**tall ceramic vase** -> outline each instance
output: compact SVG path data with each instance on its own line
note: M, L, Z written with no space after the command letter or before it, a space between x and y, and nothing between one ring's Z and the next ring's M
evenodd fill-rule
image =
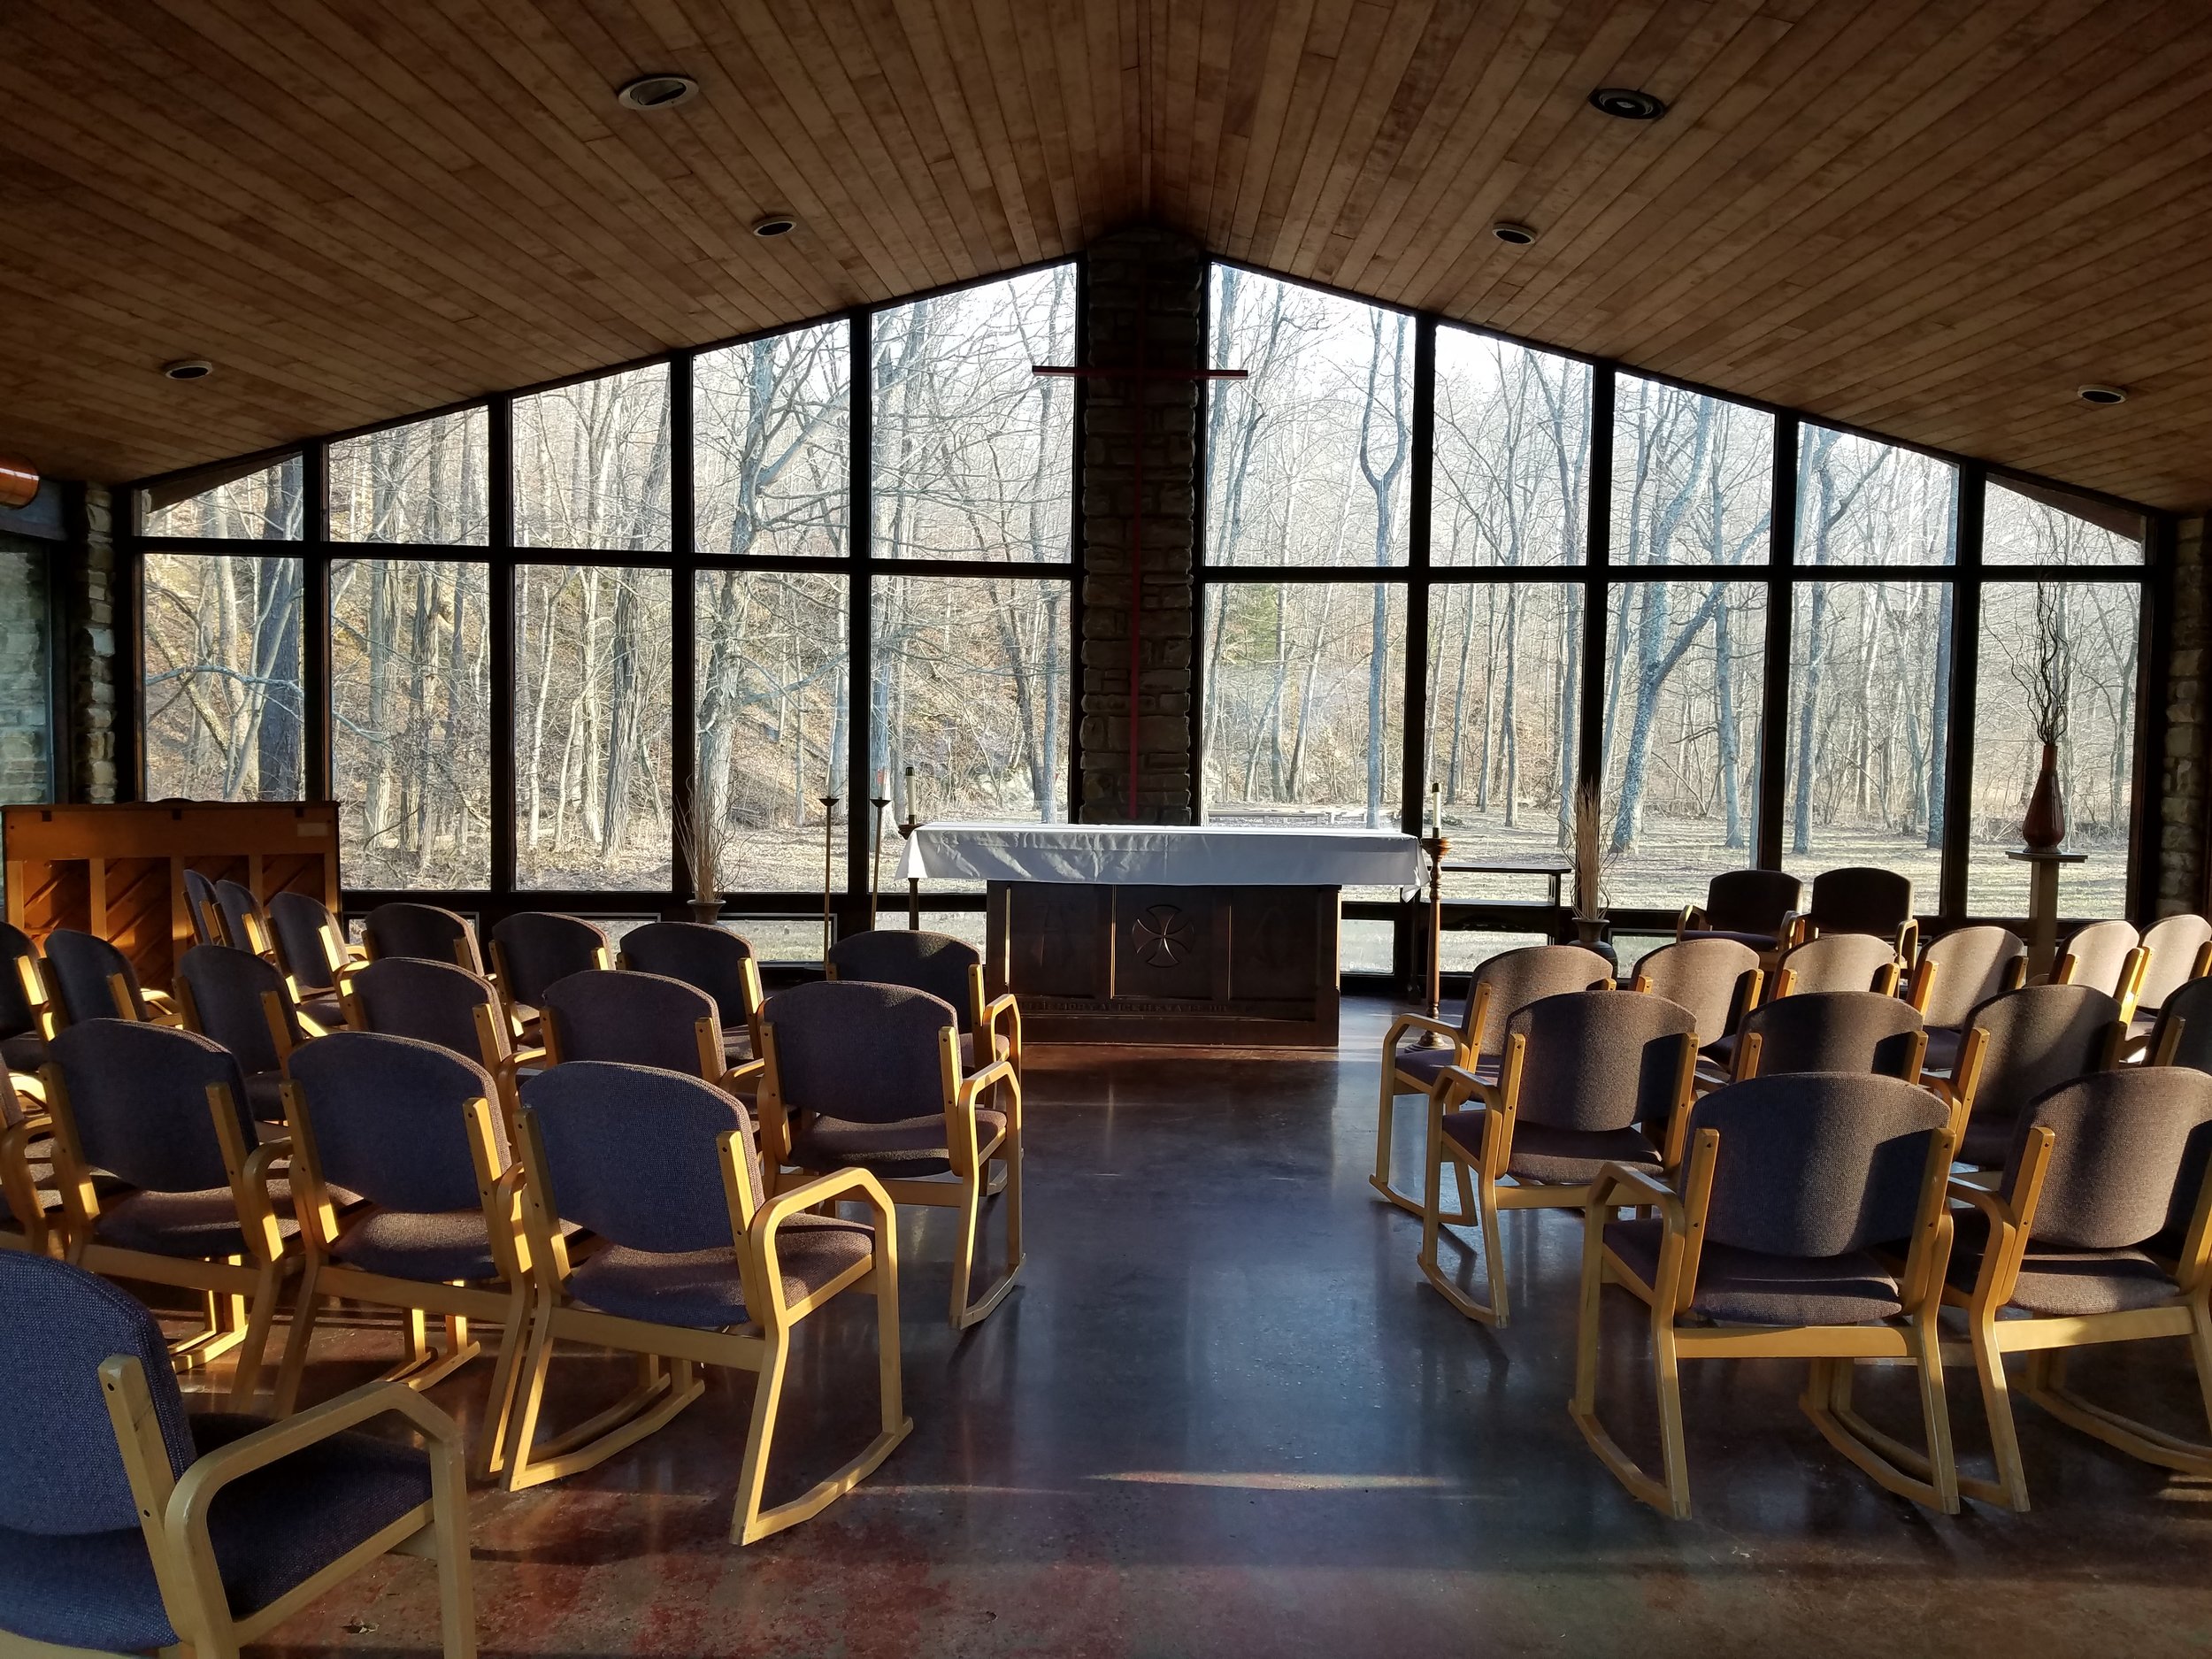
M2057 778L2057 746L2047 741L2042 745L2041 764L2021 830L2024 844L2030 851L2052 851L2063 843L2067 827L2064 809Z
M687 902L692 922L712 926L718 920L722 908L722 901L719 897L710 898L696 898Z

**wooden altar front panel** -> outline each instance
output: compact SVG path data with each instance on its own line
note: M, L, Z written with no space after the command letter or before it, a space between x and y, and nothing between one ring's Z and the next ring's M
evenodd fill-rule
M1110 886L995 881L989 883L987 973L994 994L1010 988L1020 998L1025 1039L1044 1041L1246 1047L1335 1047L1339 1025L1339 891L1338 887Z
M332 803L177 803L7 807L0 816L0 839L4 841L8 920L36 939L61 926L88 932L111 941L129 958L142 984L157 988L171 987L176 960L193 941L182 874L188 867L213 879L237 879L265 902L278 891L309 893L336 912L339 900L338 808Z

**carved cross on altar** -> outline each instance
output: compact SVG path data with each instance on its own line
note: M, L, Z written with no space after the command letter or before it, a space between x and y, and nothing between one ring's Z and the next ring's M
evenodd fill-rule
M1145 446L1148 439L1148 403L1141 391L1138 396L1128 551L1130 581L1127 682L1128 768L1126 809L1130 822L1138 820L1139 719L1143 580L1142 527L1144 518ZM1143 362L1144 329L1138 329L1137 358L1133 365L1118 366L1032 365L1034 375L1086 380L1122 380L1140 382L1237 380L1248 378L1248 370L1154 368Z

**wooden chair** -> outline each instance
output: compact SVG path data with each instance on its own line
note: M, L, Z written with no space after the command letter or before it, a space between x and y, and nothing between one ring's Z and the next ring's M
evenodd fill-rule
M70 1261L95 1271L196 1290L232 1304L227 1325L212 1300L207 1326L173 1348L173 1358L184 1369L236 1348L232 1403L242 1408L258 1385L262 1355L285 1286L301 1264L295 1217L277 1213L269 1188L270 1165L291 1149L283 1137L260 1140L244 1104L244 1079L230 1053L196 1033L137 1022L103 1020L72 1025L56 1036L44 1073L60 1188L67 1214ZM95 1170L113 1179L96 1184Z
M1670 1128L1678 1131L1688 1102L1697 1048L1694 1018L1689 1010L1659 996L1586 991L1555 995L1530 1003L1509 1020L1501 1079L1494 1087L1457 1067L1446 1070L1432 1094L1425 1162L1424 1225L1418 1261L1425 1278L1457 1310L1471 1319L1502 1329L1509 1319L1503 1245L1498 1228L1501 1210L1581 1207L1589 1201L1592 1183L1613 1163L1660 1172ZM1490 1298L1486 1305L1461 1292L1440 1267L1441 1170L1448 1160L1471 1178ZM1471 1098L1482 1102L1473 1110L1458 1110Z
M623 936L618 955L618 968L677 979L705 992L713 998L724 1026L725 1066L732 1071L761 1054L760 1018L763 997L758 964L748 941L718 926L663 920L634 928ZM743 1029L733 1028L732 1013L742 1014Z
M767 1190L744 1104L697 1079L642 1067L574 1061L528 1080L522 1106L530 1244L537 1271L531 1332L506 1457L505 1486L518 1490L591 1467L653 1432L702 1394L695 1364L726 1365L757 1373L732 1530L733 1541L745 1545L816 1515L875 1470L912 1428L902 1404L895 1219L890 1199L872 1174L848 1168L773 1194ZM794 1499L767 1509L760 1502L795 1328L846 1290L873 1295L877 1309L880 1432L856 1456ZM628 1396L565 1434L541 1445L537 1429L555 1342L566 1339L640 1355L644 1378ZM571 1263L563 1223L588 1227L602 1242L585 1260ZM872 1227L807 1211L855 1200L869 1206Z
M1980 1002L2025 983L2027 947L2018 935L2001 926L1986 925L1960 928L1924 944L1909 980L1909 1000L1921 1013L1929 1035L1925 1071L1947 1078L1954 1071L1970 1014Z
M1949 1195L1971 1211L1961 1216L1943 1300L1965 1311L1970 1338L1945 1350L1976 1365L1991 1431L1996 1479L1962 1479L1967 1494L2024 1512L2030 1506L2004 1363L2008 1354L2028 1353L2027 1395L2059 1420L2142 1461L2201 1477L2212 1475L2212 1446L2188 1440L2085 1399L2064 1385L2067 1350L2094 1344L2176 1336L2187 1338L2200 1399L2212 1419L2212 1077L2185 1068L2141 1067L2106 1071L2065 1083L2039 1096L2021 1111L1996 1188L1954 1179Z
M1889 940L1870 934L1832 933L1820 935L1788 949L1780 956L1770 986L1770 1001L1805 993L1870 991L1887 997L1895 995L1902 970Z
M1918 1012L1902 1000L1870 990L1808 992L1766 1003L1745 1018L1733 1054L1732 1082L1757 1077L1822 1072L1847 1072L1890 1076L1917 1083L1926 1041Z
M181 872L187 917L196 944L226 943L220 910L213 881L198 871L188 867Z
M2133 926L2123 920L2109 920L2087 924L2069 938L2051 973L2052 983L2085 985L2108 993L2120 1003L2123 1019L2131 1020L2147 971L2148 956Z
M1714 934L1684 939L1649 952L1637 963L1631 983L1634 991L1655 994L1688 1010L1694 1017L1700 1050L1709 1054L1722 1050L1745 1015L1758 1005L1763 978L1758 950L1739 940Z
M1969 1017L1967 1034L1953 1076L1935 1087L1966 1111L1958 1153L1960 1162L1987 1169L2003 1164L2019 1114L2029 1102L2062 1083L2114 1066L2125 1030L2116 1000L2086 985L2042 984L2003 993L1978 1006Z
M169 997L142 987L128 957L108 941L76 930L58 928L46 934L39 964L48 1010L56 1028L95 1019L113 1018L174 1025L182 1019Z
M762 1153L772 1187L782 1186L787 1164L814 1176L845 1168L867 1170L895 1202L958 1210L962 1225L954 1259L949 1317L956 1332L981 1321L998 1307L1017 1284L1023 1263L1021 1090L1010 1060L998 1060L971 1074L960 1065L956 1011L925 991L871 982L826 981L795 987L769 998L762 1019L765 1067L758 1092ZM996 1190L1004 1195L1009 1265L995 1288L971 1301L983 1203ZM980 1104L1000 1085L1000 1106ZM1002 1165L1002 1183L992 1180L992 1164Z
M1814 877L1809 904L1794 926L1794 943L1828 933L1870 933L1886 940L1895 958L1911 963L1917 956L1918 924L1912 912L1912 886L1909 879L1891 871L1871 866L1843 866L1824 872Z
M548 1064L542 1048L517 1048L495 987L488 979L457 966L427 958L388 957L365 964L346 976L343 1002L349 1029L429 1042L482 1066L494 1082L496 1102L510 1144L514 1141L518 1080L524 1071Z
M244 884L227 879L215 882L214 891L222 922L222 939L208 942L226 943L234 949L247 951L273 962L275 958L270 920L258 897Z
M712 998L692 985L651 974L593 969L567 976L543 989L539 1008L547 1066L587 1060L654 1067L687 1073L733 1092L763 1070L757 1059L729 1066L718 1010Z
M28 1098L11 1079L0 1099L0 1248L15 1248L45 1256L52 1250L61 1200L52 1168L51 1123L42 1100Z
M546 987L572 973L611 968L611 960L607 935L597 926L577 918L551 912L521 912L504 918L490 929L491 978L499 988L514 1027L526 1037Z
M982 955L961 940L947 934L916 930L873 928L846 936L832 944L825 968L828 979L903 986L932 994L954 1007L959 1021L961 1062L964 1072L972 1072L989 1061L1006 1060L1018 1079L1022 1064L1022 1025L1018 1002L1010 992L994 998L987 996Z
M1779 871L1754 869L1723 872L1710 879L1704 904L1685 906L1678 923L1677 941L1686 941L1703 935L1735 941L1768 957L1785 944L1793 929L1802 889L1799 878Z
M1507 1020L1522 1008L1547 995L1613 986L1614 964L1597 953L1576 945L1542 945L1509 950L1483 962L1475 971L1460 1020L1455 1024L1412 1013L1397 1016L1388 1029L1383 1044L1375 1162L1370 1185L1386 1201L1412 1214L1422 1214L1422 1202L1390 1184L1396 1100L1402 1094L1429 1094L1446 1068L1457 1067L1490 1084L1498 1080ZM1399 1047L1405 1035L1417 1031L1444 1041L1439 1048Z
M326 1030L334 1030L345 1020L341 999L344 982L365 957L348 944L334 916L319 901L305 894L287 890L272 895L266 910L277 962L298 988L302 1010Z
M2125 1058L2140 1060L2148 1054L2150 1032L2169 999L2191 982L2212 973L2212 923L2196 914L2184 913L2165 917L2143 933L2141 940L2145 958Z
M442 1047L402 1037L345 1031L310 1044L297 1054L284 1095L293 1141L292 1184L303 1226L304 1268L276 1388L276 1410L288 1416L295 1405L312 1336L326 1300L364 1302L405 1312L405 1352L388 1379L426 1391L479 1356L482 1346L465 1336L470 1319L496 1325L502 1334L478 1441L475 1473L486 1479L500 1469L530 1309L530 1258L521 1217L523 1176L495 1107L496 1089L487 1071ZM334 1186L366 1202L341 1217L329 1193ZM445 1347L434 1349L425 1323L434 1314L447 1323Z
M37 947L27 933L12 925L0 922L0 1057L9 1072L26 1079L33 1079L43 1058L47 1034L44 981L39 972Z
M362 920L366 958L371 961L395 956L409 956L454 964L472 972L484 975L485 966L472 924L458 912L419 902L394 900L373 908Z
M285 1118L281 1087L290 1054L311 1038L324 1034L324 1029L300 1013L294 988L279 968L257 955L226 945L202 945L190 948L177 963L176 995L184 1028L209 1037L230 1051L244 1072L247 1102L257 1122L281 1123Z
M1688 1111L1686 1164L1670 1179L1629 1164L1610 1164L1594 1183L1586 1216L1571 1416L1598 1457L1636 1497L1680 1519L1691 1509L1678 1365L1687 1359L1776 1356L1813 1361L1801 1407L1830 1443L1885 1488L1948 1513L1959 1508L1937 1317L1953 1227L1944 1202L1946 1172L1956 1135L1952 1109L1927 1091L1897 1078L1825 1073L1751 1079L1704 1096ZM1648 1309L1661 1425L1663 1479L1653 1479L1625 1452L1599 1418L1596 1398L1602 1286L1622 1286ZM1926 1452L1916 1451L1863 1420L1851 1407L1852 1370L1861 1359L1906 1361L1918 1375ZM1871 1247L1909 1240L1901 1272L1878 1260ZM1654 1219L1614 1217L1623 1205L1655 1210Z
M470 1659L475 1651L466 1487L455 1423L409 1390L373 1383L280 1424L187 1412L152 1317L124 1292L64 1263L17 1254L0 1257L0 1333L13 1390L38 1409L0 1413L0 1522L9 1543L0 1553L0 1648L50 1655L157 1649L214 1659L234 1655L388 1553L423 1555L435 1561L445 1659ZM354 1432L358 1425L394 1415L429 1442L426 1449Z
M2185 1066L2212 1073L2212 978L2199 978L2183 985L2167 996L2147 1037L2146 1059L2152 1064Z

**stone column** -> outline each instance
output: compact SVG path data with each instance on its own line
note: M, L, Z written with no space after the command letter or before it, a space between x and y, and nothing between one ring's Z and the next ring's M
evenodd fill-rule
M2206 737L2208 623L2206 587L2208 519L2202 517L2181 520L2176 535L2170 584L2162 599L2170 604L2170 657L2162 706L2166 725L2159 810L2157 909L2161 915L2204 910L2207 903L2208 791Z
M82 485L73 531L74 565L63 579L67 584L66 694L69 699L70 784L65 798L96 803L111 803L135 795L134 780L127 788L122 775L119 690L119 587L113 516L119 503L116 495L102 484Z
M1189 824L1195 818L1192 673L1195 634L1193 577L1198 490L1196 438L1202 393L1197 380L1102 378L1084 381L1082 539L1084 555L1081 711L1083 822ZM1203 367L1202 318L1208 265L1202 248L1178 234L1148 227L1118 232L1094 244L1088 253L1086 319L1090 366L1194 371ZM1136 707L1131 709L1132 517L1141 535L1141 575L1134 618L1138 672ZM1133 740L1137 764L1135 810L1130 811L1130 756Z

